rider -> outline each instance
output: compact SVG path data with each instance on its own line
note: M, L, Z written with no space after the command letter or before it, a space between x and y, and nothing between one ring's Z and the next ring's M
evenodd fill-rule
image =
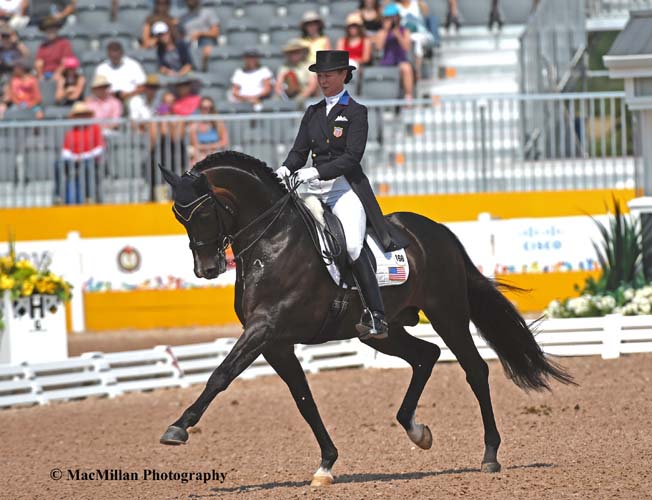
M347 252L352 263L353 272L368 310L363 313L360 323L356 326L361 338L386 338L388 329L383 302L371 260L363 248L367 219L373 228L382 247L388 252L407 246L407 239L384 218L369 182L360 165L366 145L368 128L367 108L352 99L343 86L352 79L352 71L357 68L349 64L349 52L340 50L317 51L316 64L310 65L309 70L317 73L319 85L326 99L308 107L303 117L295 142L284 163L276 172L282 179L294 173L300 182L308 182L308 193L316 195L328 206L341 222L346 236ZM304 167L311 151L312 167Z

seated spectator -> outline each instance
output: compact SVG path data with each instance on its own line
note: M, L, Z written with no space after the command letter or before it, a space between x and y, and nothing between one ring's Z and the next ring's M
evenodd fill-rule
M15 62L19 60L26 60L29 55L29 51L25 45L19 41L18 37L14 30L7 25L0 25L0 81L3 85L12 72Z
M414 82L412 65L408 62L408 52L411 47L410 32L406 29L400 26L400 21L399 10L395 4L387 4L383 11L383 24L382 28L377 35L376 42L378 49L382 51L382 58L379 65L386 66L398 66L400 70L403 89L406 99L411 100L413 96L413 90Z
M28 109L33 110L37 119L43 119L43 111L41 107L41 96L38 79L30 72L29 64L24 60L19 60L14 63L13 73L9 81L5 86L3 97L4 101L0 107L0 118L8 107L13 106L22 109Z
M70 105L84 98L84 92L86 84L86 78L80 70L80 65L79 61L76 57L73 56L64 58L62 68L55 73L54 78L56 84L55 99L58 105Z
M124 50L121 43L117 41L111 41L107 46L107 51L108 59L98 66L95 71L95 75L101 75L105 77L111 85L111 91L121 100L126 101L138 93L140 86L144 83L146 78L144 70L138 61L124 54Z
M358 12L348 15L346 21L346 34L338 41L337 50L345 50L349 52L350 63L359 69L363 66L369 64L371 60L371 41L366 35L363 23L362 17Z
M316 62L316 52L318 51L331 49L331 43L328 37L324 35L324 24L322 18L317 12L309 11L304 14L301 24L302 38L305 42L308 48L308 61L311 65Z
M61 158L55 165L55 203L78 204L98 200L100 196L98 169L102 163L102 159L105 149L105 144L100 125L93 123L75 124L65 135L62 149ZM93 118L94 112L83 100L74 103L68 118L79 120Z
M110 83L104 75L96 75L91 85L91 94L85 101L88 106L94 113L94 117L99 120L117 120L122 116L123 110L122 102L113 95L110 91ZM112 129L117 128L118 124L106 123L101 125L105 134L110 132Z
M49 19L55 23L60 29L69 20L71 15L75 13L77 0L31 0L29 3L29 13L30 15L29 24L39 26L44 20Z
M360 0L359 7L359 12L363 21L363 26L367 33L370 35L374 34L382 28L382 17L380 4L381 4L380 0Z
M29 4L28 0L0 0L0 21L5 23L15 30L19 30L27 26L29 19L27 13Z
M189 136L192 149L192 155L191 162L196 163L212 153L226 149L228 146L228 135L227 130L223 121L214 118L217 113L214 101L209 97L202 97L199 110L202 116L212 116L210 120L199 121L191 123L189 127Z
M243 54L244 60L243 68L235 70L231 80L232 88L229 99L236 102L248 102L254 105L254 109L260 109L262 100L270 97L272 92L272 84L273 74L269 68L260 65L260 53L254 49L250 49Z
M202 71L207 71L208 63L213 47L217 44L217 39L219 35L219 20L213 8L202 8L200 0L186 0L188 11L181 16L179 20L179 26L185 40L189 45L196 42L202 53L202 60L201 65Z
M308 49L301 39L295 39L288 42L283 48L283 52L286 58L285 63L279 68L275 85L275 94L285 99L290 99L302 104L307 98L316 94L318 86L316 74L308 70L309 64L307 60Z
M168 25L162 22L156 22L152 28L152 33L157 39L157 51L159 70L161 74L169 76L177 76L189 73L193 68L193 64L188 45L185 41L176 39L174 34L170 29Z
M175 100L172 106L172 114L182 116L188 116L197 112L200 104L201 98L197 91L197 80L192 74L186 74L186 75L179 77L174 84L174 90Z
M72 47L68 39L59 35L60 26L54 18L47 18L39 27L46 34L46 39L39 47L36 54L35 67L36 73L39 79L50 79L61 66L64 58L74 56Z
M144 85L140 86L137 94L133 96L129 102L129 117L133 120L148 120L156 115L161 102L161 98L159 92L161 87L159 77L155 73L147 76Z
M170 13L170 0L154 0L153 12L146 19L143 27L141 44L143 48L155 48L157 45L157 40L156 35L152 31L154 24L161 22L174 31L176 31L177 21Z
M415 65L416 80L421 79L421 70L423 58L427 50L432 49L435 44L435 38L429 29L426 22L426 18L428 14L428 6L421 0L399 0L397 6L401 19L402 25L410 31L410 37L414 47Z

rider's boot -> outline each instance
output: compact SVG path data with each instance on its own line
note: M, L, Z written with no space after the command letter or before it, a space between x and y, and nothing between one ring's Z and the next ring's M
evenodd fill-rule
M367 307L363 312L360 322L355 326L361 340L374 339L385 339L388 335L388 326L385 319L384 306L380 290L372 264L364 249L357 260L352 263L353 272Z

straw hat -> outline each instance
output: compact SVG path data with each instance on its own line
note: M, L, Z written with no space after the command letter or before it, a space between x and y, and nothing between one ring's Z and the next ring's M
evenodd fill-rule
M76 101L73 105L69 115L70 118L89 117L94 117L94 112L85 102L81 101Z
M363 19L360 13L359 12L355 12L348 15L345 22L346 26L356 25L361 26L365 25L364 24Z
M323 26L323 20L321 16L315 11L308 11L303 15L301 23L302 26L308 23L313 22L320 22Z
M148 74L146 78L144 85L148 87L160 87L161 83L159 78L157 74Z
M91 88L93 89L103 87L107 87L111 85L108 79L103 75L96 75L92 83Z
M301 50L307 50L307 45L300 39L296 38L288 41L282 49L282 52L285 53Z

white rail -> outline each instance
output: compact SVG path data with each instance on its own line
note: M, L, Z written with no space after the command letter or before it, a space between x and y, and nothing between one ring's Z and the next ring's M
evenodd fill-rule
M232 348L237 339L228 338L208 343L179 346L158 346L152 349L112 353L89 353L57 363L10 365L0 365L0 408L38 404L47 404L51 401L80 399L92 396L115 397L128 392L152 390L163 387L185 387L206 382L210 375ZM623 354L652 352L652 316L624 317L616 314L601 318L561 319L545 321L536 340L548 354L556 356L578 356L599 355L606 359L618 357ZM324 344L296 347L296 353L305 371L309 373L345 368L387 368L408 367L404 361L377 352L357 340L353 339ZM412 334L437 344L442 350L441 361L454 361L455 357L429 325L424 324L408 329ZM247 378L274 374L273 370L261 356L241 376ZM471 324L474 341L484 359L495 359L496 355L486 344Z

